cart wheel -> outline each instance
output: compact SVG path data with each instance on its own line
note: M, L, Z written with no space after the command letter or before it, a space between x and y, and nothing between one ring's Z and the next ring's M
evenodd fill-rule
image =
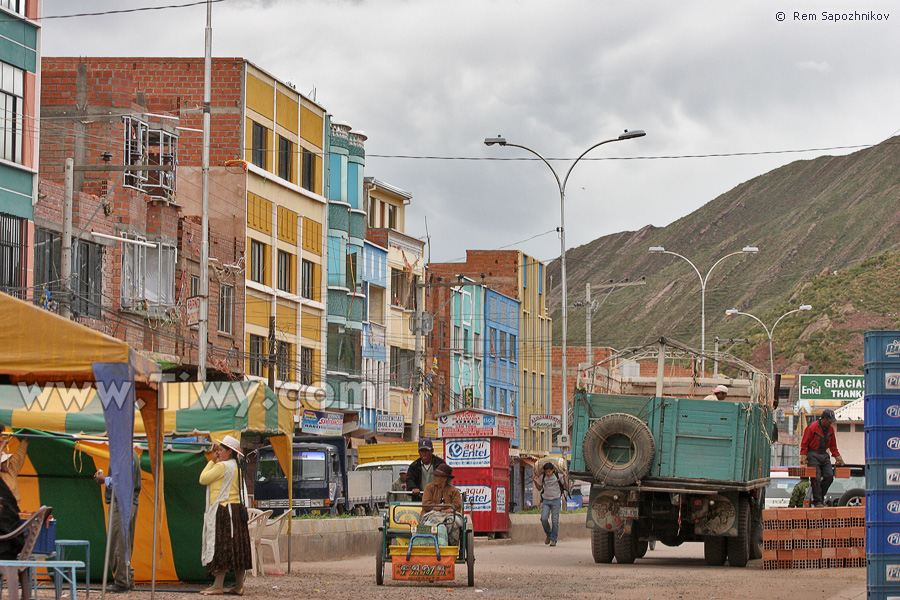
M377 546L376 557L376 584L380 586L384 584L384 539L382 539Z
M466 533L466 557L468 581L468 587L474 587L474 565L475 561L474 552L474 534L471 530Z

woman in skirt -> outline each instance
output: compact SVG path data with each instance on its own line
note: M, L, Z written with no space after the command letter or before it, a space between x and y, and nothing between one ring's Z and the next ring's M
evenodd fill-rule
M242 500L243 480L237 457L242 455L239 440L227 434L214 449L213 456L200 475L199 483L206 486L206 508L202 532L201 558L209 576L215 577L214 583L199 593L205 595L219 595L225 593L243 595L244 572L252 567L251 545L248 527L248 514ZM233 571L235 575L235 585L227 589L223 587L226 571Z

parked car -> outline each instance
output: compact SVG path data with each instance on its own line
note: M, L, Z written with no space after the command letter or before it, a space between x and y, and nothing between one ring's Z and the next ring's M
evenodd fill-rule
M800 481L800 478L788 476L787 471L772 471L770 474L770 483L765 492L765 499L764 508L787 508L794 488Z
M863 465L848 465L851 470L851 478L835 478L825 497L825 504L828 506L858 506L862 505L865 497L865 470Z

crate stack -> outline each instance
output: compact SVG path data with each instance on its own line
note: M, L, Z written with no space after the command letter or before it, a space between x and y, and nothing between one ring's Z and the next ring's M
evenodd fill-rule
M788 508L768 509L763 511L763 569L804 569L862 567L866 565L865 535L865 507Z
M875 600L900 596L900 331L869 331L864 334L864 414L866 469L866 533L868 598Z

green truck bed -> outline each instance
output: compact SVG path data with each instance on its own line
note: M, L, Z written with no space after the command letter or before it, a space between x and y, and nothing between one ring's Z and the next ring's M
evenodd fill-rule
M626 413L637 417L646 423L652 434L656 448L650 473L642 484L649 485L656 479L672 484L675 479L702 485L704 481L726 482L739 487L743 484L764 485L769 475L771 452L772 413L766 406L753 402L708 401L699 399L665 398L590 394L578 390L575 398L571 471L587 472L581 443L591 423L597 419L611 413Z

